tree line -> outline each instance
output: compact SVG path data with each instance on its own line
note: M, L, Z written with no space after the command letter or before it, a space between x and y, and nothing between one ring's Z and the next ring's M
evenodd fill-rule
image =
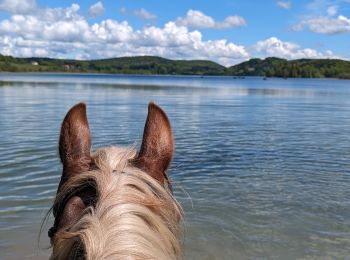
M255 58L230 67L225 67L212 61L202 60L172 60L154 56L141 56L94 60L78 60L62 59L40 58L19 58L8 56L0 55L0 71L5 72L61 72L84 73L136 74L177 75L196 75L241 76L279 77L306 78L346 78L350 79L350 61L335 59L309 59L289 60L271 57L264 59Z

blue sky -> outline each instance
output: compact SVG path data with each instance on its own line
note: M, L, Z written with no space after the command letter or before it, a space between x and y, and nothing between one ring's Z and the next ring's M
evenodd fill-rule
M335 58L350 59L350 0L307 0L303 1L289 0L278 1L274 0L257 1L239 0L235 1L221 0L212 1L184 0L165 1L157 0L114 0L88 1L54 0L50 1L36 0L2 0L0 4L0 53L23 57L42 56L60 58L93 59L124 56L155 55L173 59L209 59L228 66L256 57L263 58L273 56L289 59L308 58Z

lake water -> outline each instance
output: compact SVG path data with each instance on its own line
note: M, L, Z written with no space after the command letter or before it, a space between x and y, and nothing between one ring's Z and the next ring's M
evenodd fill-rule
M52 202L59 181L61 170L57 149L58 138L61 121L70 107L81 100L87 103L94 148L114 144L125 146L140 144L149 101L154 101L161 105L167 113L173 126L176 142L176 152L170 173L174 183L175 193L185 209L186 221L185 259L343 259L349 257L350 249L350 81L295 79L267 79L256 78L234 79L230 77L185 77L35 74L0 74L0 259L46 259L49 254L47 230L51 225L52 219L45 225L39 243L38 238L41 223Z

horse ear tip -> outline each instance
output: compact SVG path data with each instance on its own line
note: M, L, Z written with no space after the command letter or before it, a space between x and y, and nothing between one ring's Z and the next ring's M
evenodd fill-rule
M77 113L80 114L85 114L86 112L86 104L85 102L81 102L76 104L72 107L71 107L67 114L68 115L77 115Z
M77 103L77 104L73 106L73 108L80 109L86 109L86 105L87 106L85 102L81 102Z
M148 112L152 114L156 114L161 115L166 118L167 118L167 116L165 112L160 106L155 103L156 102L151 101L148 105Z
M148 108L149 111L156 109L160 109L160 108L155 102L151 101L150 103L149 101Z

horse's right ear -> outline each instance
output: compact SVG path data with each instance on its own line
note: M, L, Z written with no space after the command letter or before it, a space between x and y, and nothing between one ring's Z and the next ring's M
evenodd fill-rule
M166 114L160 107L153 103L150 103L148 107L148 114L144 129L142 145L138 155L133 162L134 166L140 168L164 185L170 184L168 179L167 170L169 168L174 152L174 143L172 131L170 123Z
M79 103L71 108L65 117L62 124L61 129L59 141L59 152L62 164L63 164L63 172L61 180L60 186L71 176L79 172L85 171L89 170L91 162L90 152L91 146L90 131L86 113L86 105L83 103Z

